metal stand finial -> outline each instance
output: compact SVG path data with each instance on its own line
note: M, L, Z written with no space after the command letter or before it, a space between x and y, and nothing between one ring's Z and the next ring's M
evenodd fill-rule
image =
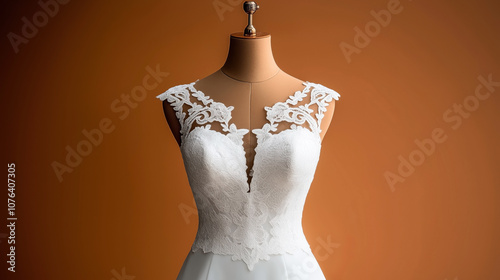
M243 6L244 11L248 14L248 24L245 29L244 32L244 36L256 36L256 30L254 26L253 25L253 19L252 17L255 12L259 9L259 6L253 1L245 1L243 5Z

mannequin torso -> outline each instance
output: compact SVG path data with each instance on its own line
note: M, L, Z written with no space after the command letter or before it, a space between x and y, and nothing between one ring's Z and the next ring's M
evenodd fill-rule
M236 33L231 35L229 52L226 62L222 68L214 73L196 82L194 86L197 90L202 92L216 102L220 102L227 106L235 107L231 112L231 120L239 129L245 128L250 130L263 127L267 123L265 107L270 107L279 102L284 102L297 91L304 89L303 81L293 77L280 70L274 60L271 49L270 34L260 33L255 37L245 37L240 33ZM249 184L251 180L250 170L252 169L255 155L255 148L257 143L256 136L252 133L247 133L243 139L248 169L247 174ZM170 128L178 144L181 145L180 125L174 110L166 100L163 103L164 113ZM333 100L328 107L320 126L321 132L319 138L323 139L333 116L335 104ZM286 123L281 123L278 127L278 131L288 128ZM212 124L215 129L221 131L216 124Z

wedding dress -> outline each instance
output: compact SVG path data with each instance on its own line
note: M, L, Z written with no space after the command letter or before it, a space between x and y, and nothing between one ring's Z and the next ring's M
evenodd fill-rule
M235 108L213 100L195 87L196 82L175 86L157 96L162 101L166 100L172 106L181 125L181 151L190 186L197 206L199 219L197 235L178 275L177 280L315 280L326 280L304 235L302 227L302 213L307 194L314 176L321 150L320 125L327 106L333 99L338 100L340 96L337 92L319 84L304 81L302 90L297 91L286 100L265 108L267 123L261 128L251 130L257 138L253 168L250 172L251 180L249 185L247 175L247 166L242 137L250 131L231 123L231 111ZM277 124L284 123L288 125L284 129Z

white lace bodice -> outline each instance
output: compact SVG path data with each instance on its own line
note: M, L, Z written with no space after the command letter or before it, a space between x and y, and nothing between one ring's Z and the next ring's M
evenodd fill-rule
M231 111L235 108L215 101L196 89L194 83L175 86L157 96L162 101L167 100L174 109L181 126L181 151L190 186L198 209L199 219L198 231L192 247L193 252L200 250L217 254L231 255L233 260L243 260L251 271L258 260L268 260L271 255L288 253L292 254L300 250L313 255L302 229L302 213L307 194L314 176L321 150L320 124L329 102L340 97L338 93L319 84L304 82L302 91L297 91L284 102L279 102L270 107L265 107L267 122L262 128L251 130L257 137L250 187L247 181L247 167L242 137L248 133L248 129L238 128L231 121ZM283 122L290 123L289 127L278 132L278 124ZM220 124L222 132L211 128L214 123Z

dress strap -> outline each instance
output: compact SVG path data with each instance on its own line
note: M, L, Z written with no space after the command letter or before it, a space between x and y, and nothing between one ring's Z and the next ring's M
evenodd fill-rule
M198 80L189 84L185 84L172 87L163 93L157 96L161 101L167 100L174 110L181 126L181 144L195 126L211 129L210 123L215 122L219 122L222 130L218 132L227 134L229 138L237 144L241 146L243 135L247 133L248 129L237 129L235 125L230 123L232 117L231 113L234 108L233 106L227 106L221 102L216 102L202 92L197 90L194 85Z
M268 121L261 129L253 129L252 132L256 134L258 143L261 143L271 136L271 132L275 133L279 133L278 128L278 124L282 122L286 122L290 123L290 127L286 129L303 129L308 127L311 132L319 137L321 131L320 126L328 105L333 99L338 100L341 95L335 91L319 84L308 82L303 82L304 89L297 91L284 102L278 102L271 107L264 107L267 113L266 117ZM308 102L306 98L309 94L309 98Z
M315 115L316 119L317 133L321 133L320 125L326 111L327 111L327 107L332 100L339 100L340 94L337 92L320 84L311 83L306 81L304 84L306 87L306 92L310 90L310 102L308 106L316 104L318 108L317 112Z

